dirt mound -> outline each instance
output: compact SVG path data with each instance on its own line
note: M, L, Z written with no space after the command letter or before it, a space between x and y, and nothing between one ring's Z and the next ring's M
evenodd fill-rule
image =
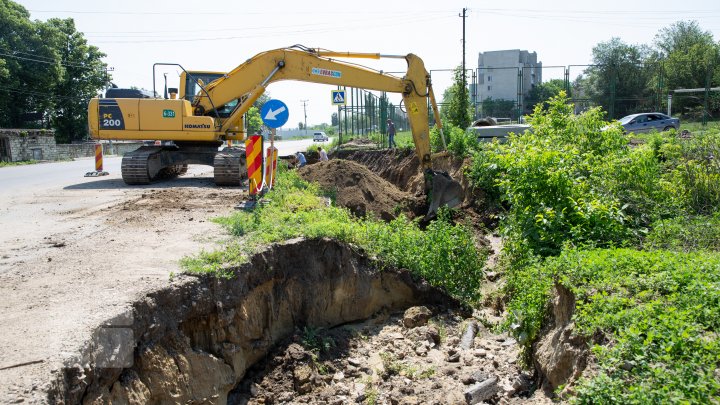
M403 211L414 214L421 200L401 190L391 183L370 171L367 167L351 161L340 159L334 159L329 161L307 166L299 170L299 174L306 180L319 183L323 188L336 191L336 201L338 205L349 208L355 215L364 216L372 212L384 220L391 220Z
M423 191L423 179L420 167L420 163L414 151L410 149L385 149L387 150L364 151L352 150L354 151L339 151L336 155L340 158L357 162L367 167L373 172L377 174L384 179L392 183L399 188L414 195L420 195Z

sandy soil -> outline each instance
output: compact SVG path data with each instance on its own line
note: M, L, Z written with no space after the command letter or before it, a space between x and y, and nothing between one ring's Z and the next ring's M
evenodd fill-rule
M399 213L403 211L412 211L411 207L415 207L421 203L420 199L413 197L360 164L349 160L333 159L326 162L322 162L304 167L299 170L299 174L306 180L318 183L323 188L334 191L336 195L336 203L340 206L346 207L357 216L365 216L372 211L376 216L384 220L392 220Z
M213 217L230 212L241 197L241 190L213 186L210 168L191 166L191 171L181 178L149 186L129 187L116 175L68 186L0 195L0 298L0 403L25 402L42 402L41 392L50 379L51 370L61 367L89 337L92 329L106 319L118 313L147 292L170 283L170 274L179 271L178 259L204 249L212 249L225 235L220 227L208 220Z

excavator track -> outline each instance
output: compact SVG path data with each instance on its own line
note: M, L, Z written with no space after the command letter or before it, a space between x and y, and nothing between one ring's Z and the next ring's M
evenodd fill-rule
M125 154L122 159L121 168L122 177L124 182L129 185L138 185L149 184L152 179L150 172L150 167L151 161L156 160L163 147L149 146L143 146L133 151Z
M215 154L214 163L214 180L216 185L221 186L239 186L241 181L247 178L247 172L244 170L245 166L245 151L240 148L227 148Z

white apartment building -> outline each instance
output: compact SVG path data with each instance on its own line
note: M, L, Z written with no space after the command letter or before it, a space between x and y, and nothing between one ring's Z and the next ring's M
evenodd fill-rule
M495 100L510 100L518 102L522 105L525 97L533 86L542 82L542 63L538 62L536 52L529 52L525 50L513 49L515 50L505 50L481 52L478 58L477 101L481 102L486 99L491 98Z

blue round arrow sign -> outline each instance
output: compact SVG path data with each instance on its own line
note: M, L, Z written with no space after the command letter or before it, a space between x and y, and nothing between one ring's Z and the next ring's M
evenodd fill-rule
M289 116L289 112L286 104L279 100L271 99L264 103L260 111L261 118L266 126L273 128L278 128L284 125L288 120Z

